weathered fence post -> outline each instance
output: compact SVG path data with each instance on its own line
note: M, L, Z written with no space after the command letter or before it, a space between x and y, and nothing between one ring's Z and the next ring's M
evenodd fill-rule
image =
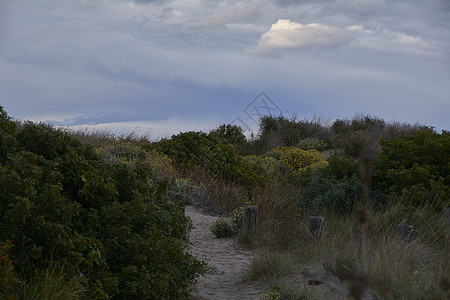
M310 234L313 238L320 238L322 234L322 226L324 219L324 217L312 216L310 216L309 226Z
M404 224L398 224L397 227L397 232L400 238L403 239L408 239L411 235L413 231L414 227L412 225Z
M250 238L250 240L253 236L256 230L257 214L257 206L253 205L245 205L244 208L243 212L242 227L242 235L244 239Z

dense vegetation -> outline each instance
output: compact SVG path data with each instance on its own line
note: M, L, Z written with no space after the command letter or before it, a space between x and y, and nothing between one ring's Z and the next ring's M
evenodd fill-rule
M448 220L450 161L450 134L446 131L439 133L426 126L387 122L374 116L358 116L351 120L337 120L330 125L320 119L308 120L270 116L261 117L259 134L247 140L241 128L226 123L209 132L183 132L157 142L131 136L123 137L99 133L67 132L42 124L12 122L1 109L0 138L0 241L5 242L0 248L0 276L5 282L0 288L0 295L23 295L38 273L53 268L64 271L66 283L80 290L81 297L104 298L186 298L189 284L205 269L204 264L191 257L183 240L190 223L182 212L182 204L194 204L223 215L211 229L217 237L239 235L243 205L247 203L258 205L258 232L249 245L265 250L252 263L251 280L265 276L281 265L280 273L294 270L297 263L320 264L328 271L342 278L360 276L365 287L386 298L407 298L418 293L421 298L432 298L448 292L448 259L441 263L438 258L448 254ZM307 229L307 216L319 214L326 216L325 230L329 230L319 243L312 243ZM401 221L416 226L414 240L402 241L392 231ZM279 282L276 292L288 299L302 299L302 291L289 291ZM399 246L410 251L402 257ZM423 278L412 275L416 271L425 274ZM368 256L377 259L368 263Z
M68 275L66 285L78 283L84 298L145 299L186 297L188 285L202 269L202 264L190 255L183 240L189 225L180 203L166 197L167 182L163 181L164 174L157 174L158 170L165 170L154 165L168 163L163 156L145 152L140 148L128 145L113 145L100 149L100 157L90 145L80 143L64 132L43 124L24 123L18 124L11 121L2 108L1 112L0 143L1 154L0 171L0 240L9 242L9 247L3 246L1 281L8 285L0 290L1 298L14 292L13 280L20 280L24 285L37 278L32 278L33 274L45 273L54 263ZM8 268L6 249L12 263L16 277ZM19 297L25 297L26 291L19 292Z

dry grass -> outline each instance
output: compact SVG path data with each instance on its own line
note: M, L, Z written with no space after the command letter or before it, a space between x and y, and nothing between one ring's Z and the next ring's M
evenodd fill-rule
M34 275L30 281L22 283L19 287L19 291L20 299L39 300L45 300L49 299L60 300L84 299L86 296L86 290L79 281L69 276L64 267L51 261L45 270L36 270Z
M194 204L210 212L221 215L228 215L236 208L240 207L245 203L249 201L249 197L248 193L244 187L238 184L231 182L226 182L215 178L208 174L203 169L197 169L186 175L187 179L196 185L202 187L204 191L208 196L201 199Z
M355 218L332 215L325 216L324 234L320 240L311 240L305 226L302 237L298 242L297 252L304 260L306 265L318 267L322 265L326 270L347 281L353 289L352 294L355 299L361 299L360 297L365 291L370 290L372 294L385 299L445 299L448 295L448 288L445 292L445 283L448 279L449 264L448 239L444 248L437 241L421 238L419 233L416 238L404 239L400 238L396 231L396 226L384 224L384 226L375 225L383 219L383 213L372 216L366 230L364 224L359 223ZM426 231L428 228L416 228L420 231Z
M283 276L294 270L293 265L300 269L298 262L302 260L302 267L326 270L343 281L343 286L349 287L345 294L355 299L364 299L368 295L381 299L448 299L450 291L448 284L450 255L449 230L448 217L441 213L437 213L427 206L407 211L400 205L389 206L385 211L371 212L361 205L354 215L340 215L329 211L324 213L323 233L320 239L313 239L309 232L309 215L307 211L301 211L297 206L295 197L299 190L294 186L280 186L275 182L270 186L258 191L254 204L258 205L258 228L253 245L264 250L254 258L246 278L254 279L272 277L283 284ZM397 224L406 222L414 226L414 231L409 238L402 238L397 231ZM312 292L304 293L304 285L300 284L296 287L291 289L289 294L297 289L299 299L316 299L320 293ZM330 287L335 283L329 282Z
M150 137L146 135L139 135L134 131L129 133L123 134L113 132L106 130L84 129L79 129L77 130L68 130L68 132L74 139L78 140L83 143L91 145L95 147L103 147L108 146L114 143L119 141L124 142L132 142L138 144L150 141Z
M262 250L252 258L249 268L244 271L244 275L243 280L247 280L270 279L275 280L279 278L284 275L288 274L294 271L298 268L299 263L293 255L266 250Z
M256 243L260 245L268 246L276 248L289 248L300 234L301 226L300 212L297 204L298 200L298 187L294 185L287 185L276 180L256 191L255 196L252 203L258 206L258 223L256 237Z

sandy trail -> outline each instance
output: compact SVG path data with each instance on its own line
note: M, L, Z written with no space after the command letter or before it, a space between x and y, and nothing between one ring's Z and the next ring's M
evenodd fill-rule
M201 210L193 206L186 206L185 213L192 221L194 227L189 236L189 245L194 256L208 263L209 265L217 267L218 272L209 272L205 275L200 277L197 284L193 286L190 294L191 298L196 300L207 299L261 299L267 287L261 285L261 283L256 282L242 283L243 270L248 267L252 253L237 243L231 238L221 239L215 238L209 229L210 225L218 218L213 216L208 215Z

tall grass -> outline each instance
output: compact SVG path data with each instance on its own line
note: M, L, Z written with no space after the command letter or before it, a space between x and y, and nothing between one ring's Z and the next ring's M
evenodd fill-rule
M81 283L81 282L71 276L66 270L65 266L54 262L50 262L45 270L35 270L34 276L28 282L23 282L19 285L18 292L20 299L35 300L46 300L50 299L57 300L69 300L84 299L87 297L86 290Z
M287 253L280 253L266 250L262 250L254 256L251 260L249 268L244 271L244 275L243 280L254 280L262 278L276 280L282 276L290 273L297 269L299 263L294 256Z
M106 130L90 129L78 129L76 130L67 130L70 135L75 139L83 143L91 145L95 147L103 147L108 146L114 143L119 141L124 142L130 142L138 144L148 142L152 139L147 135L140 135L133 131L129 133L123 134L117 133L110 131Z
M300 210L298 206L298 199L299 187L295 185L291 185L283 183L278 180L274 179L271 183L257 190L252 203L258 206L258 225L256 235L256 240L257 244L277 248L289 248L296 240L302 228L300 216Z
M448 284L450 252L448 216L425 205L414 210L405 208L402 204L394 204L381 211L370 211L365 205L361 205L353 214L342 215L328 210L321 211L325 220L321 239L312 239L309 230L309 217L311 213L298 207L296 201L300 188L296 186L281 185L274 181L270 186L265 187L258 191L254 204L258 205L258 227L254 244L261 252L252 259L251 269L246 272L246 279L254 280L271 277L282 285L286 283L282 276L298 272L302 269L312 268L318 270L324 270L343 280L344 294L356 299L369 295L385 299L446 299L450 292ZM405 222L414 226L414 231L409 238L402 238L397 232L397 225ZM323 299L308 288L308 294L311 299ZM300 296L305 294L304 283L297 283ZM324 277L324 285L336 286L334 282L330 282ZM293 262L303 261L301 267ZM287 252L295 256L286 256Z

